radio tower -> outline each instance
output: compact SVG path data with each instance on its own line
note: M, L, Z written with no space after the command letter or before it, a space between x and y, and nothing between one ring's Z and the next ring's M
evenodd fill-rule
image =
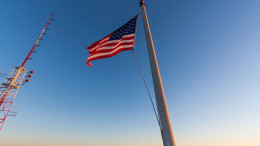
M5 121L7 116L15 116L18 111L17 112L11 111L10 110L17 93L21 85L27 82L28 83L29 82L29 78L31 78L31 74L33 74L33 70L27 73L24 67L26 63L28 60L32 60L30 57L32 53L37 53L34 50L36 46L39 46L38 43L41 39L42 35L46 35L45 31L50 29L46 27L49 25L53 25L49 22L55 20L51 18L54 16L52 14L48 21L37 40L35 43L27 56L21 66L15 67L14 68L12 71L6 78L0 86L0 131ZM24 81L24 79L25 75L26 75L26 77ZM27 76L26 73L28 74Z

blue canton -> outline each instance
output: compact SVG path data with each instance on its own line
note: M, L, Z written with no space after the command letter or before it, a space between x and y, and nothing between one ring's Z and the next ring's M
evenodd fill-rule
M117 40L121 39L124 35L134 34L135 32L137 17L139 15L137 15L124 25L112 33L112 34L109 39L109 41L112 40Z

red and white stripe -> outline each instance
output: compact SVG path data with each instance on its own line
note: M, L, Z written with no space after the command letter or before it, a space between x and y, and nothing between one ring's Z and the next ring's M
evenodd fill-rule
M131 34L123 36L120 40L113 40L109 41L109 39L112 34L112 33L110 34L104 38L94 43L88 47L88 48L90 55L87 60L88 65L91 66L90 62L94 60L111 57L117 54L122 51L132 50L134 42L135 36L135 34Z

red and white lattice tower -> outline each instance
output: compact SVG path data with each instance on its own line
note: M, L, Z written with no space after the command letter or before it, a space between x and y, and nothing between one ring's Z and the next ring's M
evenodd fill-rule
M12 116L14 115L9 113L16 113L10 110L15 98L18 91L21 85L26 82L29 82L29 78L30 78L33 71L28 72L28 75L26 76L26 69L24 69L24 67L27 61L32 59L30 57L32 53L36 53L36 51L34 51L35 47L40 46L38 45L37 45L40 40L44 40L40 37L42 37L42 35L46 35L45 31L49 29L47 26L52 24L49 22L55 19L52 19L53 15L53 13L50 18L44 28L40 35L35 43L24 61L21 66L17 67L14 67L14 69L12 71L6 78L0 86L0 131L5 121L7 116ZM24 81L24 77L26 77L26 78Z

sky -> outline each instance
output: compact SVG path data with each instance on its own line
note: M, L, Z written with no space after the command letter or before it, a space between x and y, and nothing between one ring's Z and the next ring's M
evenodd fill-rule
M0 63L0 69L5 73L9 74L14 66L20 66L52 13L55 20L38 48L30 61L25 65L25 69L35 71L29 83L21 87L16 97L13 107L21 105L20 111L16 117L8 117L0 133L0 146L148 146L163 146L158 125L147 93L132 52L128 51L122 52L111 58L93 61L91 69L85 62L89 54L85 48L89 45L105 36L121 26L137 14L139 10L138 1L98 0L100 1L66 0L49 0L35 1L31 0L17 1L2 1L0 3L0 48L1 52ZM260 146L260 141L260 48L260 0L185 0L181 1L173 0L146 0L146 9L159 65L175 139L178 146ZM154 99L153 87L145 35L142 20L140 15L138 24L135 48L136 53L149 88ZM5 79L1 77L1 82Z

